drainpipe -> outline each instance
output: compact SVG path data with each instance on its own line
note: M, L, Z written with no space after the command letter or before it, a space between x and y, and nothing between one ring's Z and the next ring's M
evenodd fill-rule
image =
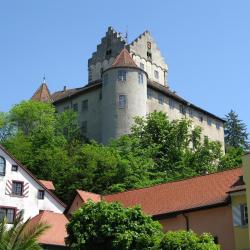
M189 217L184 213L182 214L185 219L186 223L186 231L189 231L190 227L189 229Z

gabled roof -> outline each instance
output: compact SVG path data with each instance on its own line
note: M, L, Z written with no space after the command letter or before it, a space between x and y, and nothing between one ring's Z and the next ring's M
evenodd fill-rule
M77 193L83 202L87 202L88 200L92 200L93 202L97 202L101 201L101 195L93 193L80 190L77 190Z
M52 245L61 246L65 246L65 239L67 236L66 225L67 225L69 221L68 220L64 214L55 213L50 211L42 211L36 216L31 219L28 224L29 226L33 226L40 222L50 225L50 228L47 230L39 237L38 242L41 244Z
M46 185L46 188L53 191L54 189L55 191L55 189L54 185L52 181L43 180L39 180L45 187Z
M31 100L34 100L44 102L51 102L51 97L50 92L46 84L47 83L42 83L31 98Z
M125 47L116 58L112 65L113 69L115 67L126 67L139 68L134 61L129 53Z
M154 216L179 213L185 211L190 211L208 207L228 204L230 200L228 193L231 187L238 179L242 172L242 168L236 168L238 169L229 170L183 180L165 183L150 187L127 191L119 193L103 196L103 200L109 202L120 201L124 206L128 207L136 205L140 205L145 213Z
M45 189L44 190L48 192L62 207L66 208L66 204L65 204L52 192L46 187L47 186L43 184L42 181L41 181L34 176L28 169L11 154L0 144L0 149L1 149L20 167L35 181L41 186Z

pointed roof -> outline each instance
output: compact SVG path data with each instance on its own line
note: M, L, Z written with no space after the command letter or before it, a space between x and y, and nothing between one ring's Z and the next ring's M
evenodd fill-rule
M139 68L134 61L126 48L124 48L116 58L113 64L112 63L112 67L128 67Z
M44 102L51 102L51 96L48 88L46 83L42 83L31 98L31 100L34 100Z

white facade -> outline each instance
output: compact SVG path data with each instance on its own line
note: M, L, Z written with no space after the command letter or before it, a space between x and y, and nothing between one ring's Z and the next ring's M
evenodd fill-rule
M25 221L29 218L36 216L42 210L46 210L51 211L57 213L63 213L65 209L64 204L54 195L38 180L29 173L21 164L17 162L9 155L7 151L0 146L0 210L0 218L6 212L10 218L13 211L15 215L22 210ZM21 188L21 195L13 194L19 192L19 189L14 188L15 183L20 183L22 187ZM45 194L40 196L40 199L38 198L39 192ZM2 165L4 161L5 166Z

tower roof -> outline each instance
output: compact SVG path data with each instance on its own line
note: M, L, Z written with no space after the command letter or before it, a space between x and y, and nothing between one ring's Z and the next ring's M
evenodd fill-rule
M126 48L124 48L116 58L113 64L112 63L112 67L129 67L138 68L138 67L134 61Z
M42 83L31 98L31 100L34 100L44 102L51 102L51 96L48 88L46 84L47 83Z

